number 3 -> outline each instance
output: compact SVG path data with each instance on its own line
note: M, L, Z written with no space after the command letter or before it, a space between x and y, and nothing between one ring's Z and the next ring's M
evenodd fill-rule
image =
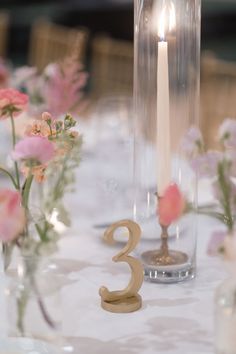
M132 221L128 220L124 220L114 224L107 229L104 235L104 239L107 243L111 244L115 243L114 236L115 230L121 227L126 227L129 232L129 237L128 241L126 245L112 260L115 262L124 262L128 263L131 269L131 279L127 287L123 290L114 291L110 292L106 287L101 287L99 291L101 298L101 304L104 310L118 313L131 312L138 310L142 305L142 299L138 292L142 285L143 281L143 268L141 262L133 257L129 256L129 253L133 251L139 242L141 235L141 230L138 224Z

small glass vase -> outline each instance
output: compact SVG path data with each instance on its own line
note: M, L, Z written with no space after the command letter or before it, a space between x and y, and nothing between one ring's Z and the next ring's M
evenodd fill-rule
M236 276L234 275L229 278L222 283L218 288L216 292L215 299L215 350L216 354L236 354Z
M33 256L21 256L13 260L7 271L6 292L6 300L8 327L8 334L10 343L15 342L20 349L24 348L24 354L26 354L34 352L40 354L48 353L53 354L63 353L63 339L61 335L62 317L62 310L60 294L60 274L57 272L56 265L41 257Z

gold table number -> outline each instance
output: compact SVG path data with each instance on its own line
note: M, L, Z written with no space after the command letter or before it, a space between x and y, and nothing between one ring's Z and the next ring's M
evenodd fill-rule
M141 235L141 230L138 224L132 221L128 220L124 220L116 223L112 225L105 231L104 235L104 239L107 243L111 244L115 243L114 236L115 230L121 227L126 227L129 232L129 236L128 241L124 248L115 256L111 259L115 262L124 262L128 263L131 269L131 279L127 287L123 290L114 291L110 291L104 286L100 288L99 293L101 297L101 305L103 309L111 312L118 313L127 313L131 312L136 311L141 308L142 304L142 299L138 292L142 285L144 276L143 273L143 267L140 261L133 257L128 254L133 251L139 242Z

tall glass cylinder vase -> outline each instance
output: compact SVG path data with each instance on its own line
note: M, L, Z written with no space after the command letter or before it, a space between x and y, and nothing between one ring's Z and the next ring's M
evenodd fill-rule
M193 211L196 207L197 199L197 184L196 177L189 166L183 147L184 138L191 128L198 125L199 115L200 44L200 34L201 0L135 0L135 9L134 32L135 37L134 82L135 138L135 150L134 163L135 185L134 219L141 225L143 233L142 240L138 252L144 265L146 279L156 282L176 282L194 277L196 267L195 263L196 241L196 217ZM191 207L182 217L168 225L162 225L157 214L158 205L170 186L176 186ZM176 204L171 201L172 207Z

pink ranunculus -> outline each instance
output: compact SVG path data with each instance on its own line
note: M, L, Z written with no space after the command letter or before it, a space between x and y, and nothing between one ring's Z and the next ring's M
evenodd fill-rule
M25 225L25 221L26 221L24 208L21 205L21 196L19 192L6 189L2 189L0 192L0 240L5 243L10 242L17 238L23 230Z
M17 143L13 152L12 151L12 156L14 160L27 160L31 159L36 161L41 164L44 164L50 161L54 156L54 147L53 143L48 140L47 138L35 136L30 136L32 137L27 137Z
M157 212L159 217L159 221L162 226L168 226L173 222L177 220L182 214L185 208L185 203L186 205L185 199L181 192L179 188L176 184L172 184L167 187L167 188L164 193L164 194L159 200L158 208Z
M14 89L8 88L6 89L0 89L0 118L4 119L8 117L9 117L9 113L12 112L13 116L15 117L19 115L22 111L26 109L28 102L28 96Z

